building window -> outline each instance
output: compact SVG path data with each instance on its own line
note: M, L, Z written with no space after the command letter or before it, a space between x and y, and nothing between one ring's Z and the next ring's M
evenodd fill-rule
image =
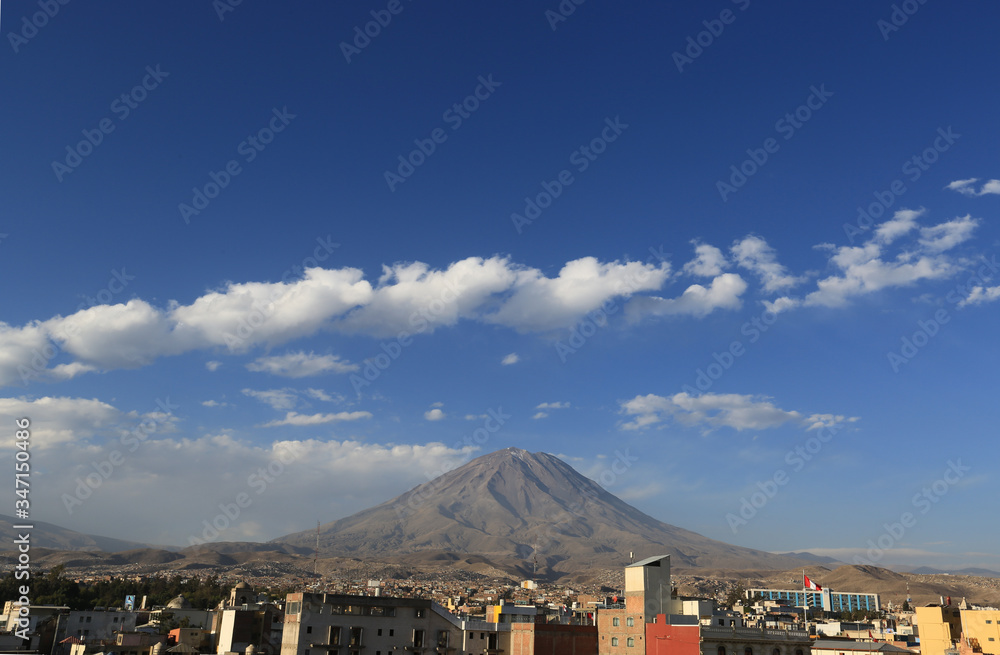
M614 646L618 646L618 641L619 641L618 637L612 637L611 641L611 645Z
M772 655L781 655L781 652L779 648L774 648L772 651Z
M626 621L626 625L629 627L633 627L634 625L634 618L632 617L628 617Z
M312 626L307 626L306 628L306 632L307 634L311 634L312 632Z
M747 646L749 647L745 647L744 651L744 655L753 655L753 651L752 647Z
M361 646L362 644L363 628L359 627L352 627L350 630L350 646Z
M717 649L717 655L727 655L725 646L719 646Z
M390 637L394 636L394 629L389 629L389 635Z
M612 625L616 627L620 625L620 621L619 617L614 617L612 620Z
M328 644L339 646L341 643L341 626L331 626L329 629Z
M422 608L417 608L415 611L415 617L418 618L424 618L425 614L425 610Z
M803 650L801 649L797 649L794 651L794 655L804 655Z
M634 647L634 638L630 637L628 638L627 639L627 647Z
M985 622L987 623L985 624L992 624L992 621L987 619Z
M412 643L414 648L423 648L424 644L424 630L420 629L414 629L412 636Z

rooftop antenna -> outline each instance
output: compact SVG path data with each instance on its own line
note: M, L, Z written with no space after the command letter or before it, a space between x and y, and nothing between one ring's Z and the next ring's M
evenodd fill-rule
M321 522L317 521L316 536L316 544L314 554L314 577L318 578L318 554L320 542L320 523Z

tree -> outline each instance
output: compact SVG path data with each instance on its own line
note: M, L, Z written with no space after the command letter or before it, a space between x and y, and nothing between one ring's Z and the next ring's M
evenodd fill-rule
M739 604L743 604L746 599L746 589L742 581L736 583L734 588L729 591L725 599L724 604L729 607L732 608Z

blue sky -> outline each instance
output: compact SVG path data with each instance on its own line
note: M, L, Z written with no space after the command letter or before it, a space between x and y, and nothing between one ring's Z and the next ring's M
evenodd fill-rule
M997 91L988 77L997 7L990 3L861 3L783 6L744 0L709 3L452 3L437 7L418 2L105 4L7 1L2 6L3 211L0 220L0 416L33 420L31 517L83 531L155 543L187 545L242 492L249 501L218 539L262 540L349 515L482 453L509 446L553 452L652 516L724 541L772 551L805 550L878 563L1000 567L996 527L980 520L983 500L1000 492L987 467L997 454L994 388L1000 252Z

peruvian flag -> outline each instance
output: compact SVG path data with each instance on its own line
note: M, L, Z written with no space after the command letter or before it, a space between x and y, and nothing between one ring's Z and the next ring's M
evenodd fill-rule
M822 587L810 580L810 579L807 575L803 574L804 576L804 587L810 590L821 591Z

